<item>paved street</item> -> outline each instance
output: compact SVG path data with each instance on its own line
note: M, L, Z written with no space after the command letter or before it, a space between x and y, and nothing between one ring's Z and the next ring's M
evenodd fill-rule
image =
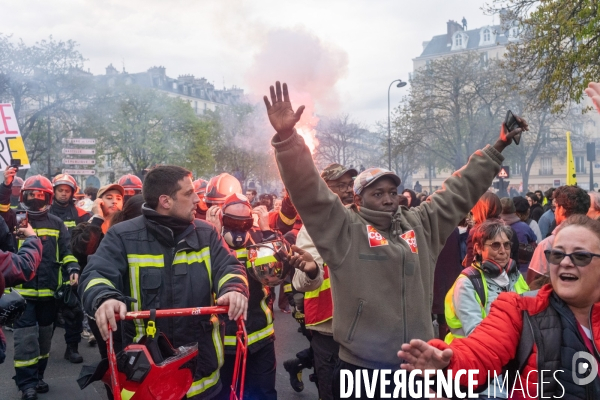
M95 362L100 357L96 347L90 347L85 343L80 344L80 353L84 359L84 364L72 364L63 359L65 347L62 329L57 328L53 340L51 354L45 380L50 386L50 392L38 395L40 400L106 400L106 394L102 384L96 383L82 391L78 387L76 379L79 375L81 365ZM275 319L277 366L277 390L279 399L299 399L318 400L317 390L314 384L308 381L308 374L305 369L303 380L305 385L304 391L299 393L294 392L289 384L289 376L283 367L283 362L292 357L299 351L308 346L308 341L297 331L298 325L290 315L282 313L275 306ZM0 365L0 400L20 400L20 395L12 379L15 370L12 365L13 355L13 336L11 332L5 330L8 350L5 363Z

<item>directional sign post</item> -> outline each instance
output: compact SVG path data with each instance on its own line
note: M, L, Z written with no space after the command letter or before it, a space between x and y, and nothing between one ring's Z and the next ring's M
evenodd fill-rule
M63 154L68 154L87 155L95 155L96 151L95 149L67 149L63 148L62 151Z
M97 144L95 139L83 138L75 138L73 139L63 139L64 144L65 143L71 144L88 145L93 145Z
M96 160L92 159L62 159L62 163L68 165L94 165L96 164Z
M63 168L62 173L66 174L75 175L95 175L96 171L92 169L64 169Z
M500 179L509 179L510 177L510 167L508 166L502 166L497 176Z

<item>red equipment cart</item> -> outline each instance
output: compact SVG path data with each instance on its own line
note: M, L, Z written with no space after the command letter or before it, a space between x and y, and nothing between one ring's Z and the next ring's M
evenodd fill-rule
M123 400L122 391L125 390L130 400L160 400L178 398L173 393L174 385L170 386L162 380L160 385L156 385L157 389L151 391L137 392L124 389L125 375L118 370L116 356L113 346L113 333L109 324L109 335L107 346L109 368L103 380L110 385L114 400ZM247 352L247 336L243 316L237 320L237 335L236 359L231 388L230 400L243 400ZM202 315L223 314L228 312L229 306L215 306L213 307L204 307L175 309L155 310L155 318L197 316ZM161 366L155 364L147 349L142 345L132 344L126 348L145 352L148 360L155 372L153 375L149 374L144 379L152 380L171 372L178 371L161 371ZM176 389L185 395L192 383L192 374L180 374L177 379L172 383L177 385ZM178 355L178 363L173 365L177 368L197 355L197 347L186 349ZM125 320L151 319L151 311L147 311L127 312Z

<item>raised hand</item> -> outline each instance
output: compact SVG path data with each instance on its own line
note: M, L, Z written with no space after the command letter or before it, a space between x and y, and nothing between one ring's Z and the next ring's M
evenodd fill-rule
M295 125L300 119L305 107L302 105L294 113L289 97L288 89L286 83L283 83L283 92L280 82L277 80L275 87L270 86L270 91L271 103L266 95L264 96L264 100L267 110L270 123L279 135L282 141L288 138L293 133L293 129Z
M500 152L502 152L507 146L511 144L514 138L519 135L524 131L528 131L528 125L525 119L515 116L520 126L512 131L508 132L506 127L504 123L501 124L501 129L499 138L495 144L494 143L494 148Z
M292 255L289 260L290 265L297 269L304 272L308 275L310 279L315 279L318 274L318 267L311 254L303 250L296 245L292 245L291 249L296 253Z
M600 83L592 82L590 82L587 89L585 89L585 93L592 99L593 103L596 108L596 109L600 114Z
M406 362L401 364L401 368L411 371L415 369L423 370L430 369L442 369L448 366L453 355L452 349L440 350L419 339L414 339L409 342L411 343L406 343L401 346L402 350L398 352L398 357Z

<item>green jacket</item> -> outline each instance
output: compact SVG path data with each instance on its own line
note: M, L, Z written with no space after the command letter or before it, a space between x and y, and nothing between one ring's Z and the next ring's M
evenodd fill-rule
M316 170L310 152L299 135L295 133L283 142L276 133L272 140L280 173L288 192L320 254L329 267L334 307L333 330L334 338L340 345L340 358L344 361L365 368L399 368L400 361L396 354L402 344L414 338L429 340L434 336L431 316L434 270L437 258L448 236L490 186L504 159L502 155L490 146L473 154L467 165L448 178L441 189L432 196L431 200L415 208L400 207L394 215L353 206L344 207L338 197L329 189ZM376 240L377 232L385 239L385 243ZM368 231L376 238L370 241Z

